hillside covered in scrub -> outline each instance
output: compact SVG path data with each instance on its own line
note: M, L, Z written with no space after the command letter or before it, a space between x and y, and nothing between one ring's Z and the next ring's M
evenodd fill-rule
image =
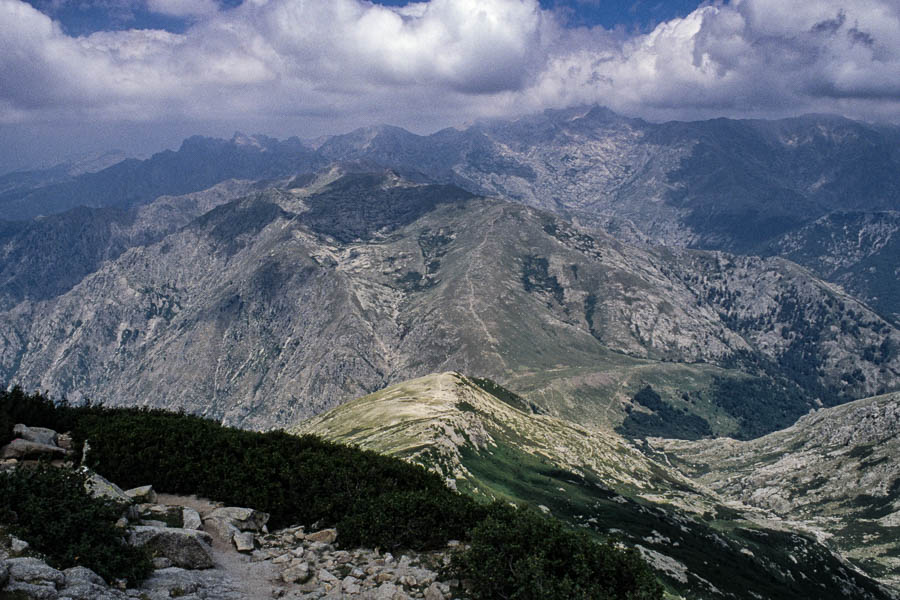
M452 539L465 542L450 554L443 569L447 577L466 584L453 597L482 598L661 598L662 588L635 550L603 542L524 507L516 508L504 503L485 503L449 490L440 476L397 459L305 436L299 437L280 432L260 433L230 429L197 417L154 410L68 407L16 389L0 394L1 443L12 439L14 422L71 432L75 453L71 458L123 487L151 485L167 493L199 495L237 506L249 506L269 514L268 526L272 531L290 527L334 527L336 544L344 550L361 547L395 551L427 551L445 548ZM102 510L85 495L77 473L66 467L35 470L24 461L8 461L0 478L0 518L3 528L26 542L58 569L80 565L71 545L88 543L83 565L96 571L107 569L108 539L83 540L77 531L112 526L118 514L107 501ZM103 572L109 577L125 577L137 582L147 575L147 557L138 553ZM36 505L50 507L36 520L21 508ZM26 485L38 477L43 485ZM91 450L83 455L86 440Z

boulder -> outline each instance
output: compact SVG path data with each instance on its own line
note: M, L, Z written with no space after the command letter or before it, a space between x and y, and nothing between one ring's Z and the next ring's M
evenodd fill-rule
M2 572L5 568L7 582L5 586L0 585L5 593L12 598L27 598L35 600L55 600L58 596L58 588L65 582L65 575L37 558L15 558L4 561L3 566L0 570L0 581L4 578Z
M253 551L255 547L255 535L251 532L239 532L234 534L232 540L235 547L239 552L248 553Z
M131 498L134 502L143 503L155 504L157 500L157 494L153 489L152 485L147 485L125 490L124 493Z
M131 504L132 500L120 487L104 478L96 473L85 469L89 474L85 484L86 489L94 498L105 498L125 504Z
M54 446L58 446L58 436L57 432L51 429L39 427L29 427L23 424L15 424L13 432L15 437L28 441L45 445Z
M334 529L325 529L305 535L307 540L313 542L319 542L327 544L331 544L335 542L337 538L337 531Z
M13 555L18 556L22 555L30 546L28 542L20 539L14 536L10 536L10 550Z
M51 567L42 561L36 558L15 558L4 561L8 570L10 580L15 581L42 586L50 585L54 588L65 583L65 575L61 572Z
M205 532L180 528L166 528L146 526L137 526L129 533L129 543L135 546L148 547L155 555L167 558L176 566L187 569L206 569L214 566L211 551L212 538Z
M375 593L375 600L408 600L408 595L395 585L396 584L386 582L381 584L377 589Z
M65 585L59 592L59 598L70 598L74 600L124 600L128 597L118 590L110 589L102 578L91 570L85 567L79 566L63 570L65 577Z
M183 507L175 505L167 505L143 503L136 505L136 511L142 521L157 521L165 523L168 527L183 527Z
M425 590L424 595L425 600L445 600L445 598L439 587L437 583L433 583Z
M27 459L50 458L57 458L66 456L69 452L54 445L50 445L26 440L21 438L17 438L0 449L0 458L5 459L16 459L20 460Z
M240 533L240 530L229 521L225 519L207 517L202 520L203 529L211 533L220 539L226 541L232 540L235 534Z
M60 597L55 586L51 584L34 584L15 580L11 580L3 590L3 597L18 600L56 600Z
M89 568L81 566L64 569L62 572L65 577L65 586L77 583L89 583L102 586L107 585L103 578Z
M360 583L357 579L353 577L348 575L341 582L341 591L347 594L354 595L360 593L361 589Z
M237 507L221 507L214 510L205 517L208 519L217 519L225 521L229 523L240 531L262 531L269 519L269 514L249 508Z
M182 511L182 520L184 529L199 530L202 528L202 521L199 513L194 508L184 507Z
M286 583L304 583L309 580L312 574L307 563L305 562L301 562L297 564L289 567L282 572L282 580Z
M9 570L4 561L0 560L0 589L4 588L3 587L9 579Z

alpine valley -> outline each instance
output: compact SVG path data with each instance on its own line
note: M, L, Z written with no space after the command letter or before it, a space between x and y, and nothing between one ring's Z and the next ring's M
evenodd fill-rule
M594 106L418 135L383 125L309 142L236 134L230 141L196 137L154 157L0 176L0 381L75 401L181 410L242 428L310 433L415 462L440 473L451 486L476 497L528 503L579 527L638 548L674 598L897 598L900 590L900 430L900 130L818 115L775 121L644 122Z

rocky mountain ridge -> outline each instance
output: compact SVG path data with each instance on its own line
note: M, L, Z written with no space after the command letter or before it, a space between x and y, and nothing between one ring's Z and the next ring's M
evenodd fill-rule
M181 200L164 198L139 209L132 231L144 232L147 240L101 262L90 258L83 270L97 269L73 285L53 278L54 270L31 269L33 262L12 263L7 281L18 282L0 319L2 377L58 395L110 402L138 395L143 403L184 409L245 426L265 427L292 422L397 381L448 368L488 375L511 386L555 414L609 427L623 422L635 391L652 382L670 403L710 422L716 433L772 431L773 422L755 423L758 405L744 417L723 406L715 382L755 376L778 398L794 398L776 409L796 418L819 404L868 395L896 385L900 371L900 333L860 303L786 261L629 246L601 234L591 235L549 214L498 200L481 198L453 186L416 183L392 173L368 174L336 171L227 201L246 187L241 182ZM162 226L150 216L170 213L175 208L183 227ZM35 271L56 286L28 288ZM13 240L5 246L6 256L29 256ZM552 400L558 393L574 396L579 402Z
M587 429L556 418L536 413L526 400L489 381L470 378L456 373L441 373L405 382L340 406L297 425L292 432L313 435L406 459L441 473L456 487L477 496L527 503L602 535L614 534L636 547L666 582L672 597L694 598L799 597L864 597L867 593L850 580L855 568L834 556L823 528L783 517L704 484L707 479L673 469L662 453L641 453L637 447L613 433ZM859 437L868 435L870 427L839 419L825 410L821 420ZM896 566L877 572L883 583L892 584ZM854 519L847 514L832 518L832 530L838 521L851 525ZM652 440L653 448L663 447L665 440Z
M838 246L857 245L863 254L880 243L853 232L861 225L877 235L874 222L900 207L900 138L895 130L820 114L776 121L715 119L710 121L653 123L627 118L597 106L548 111L510 121L482 121L462 129L446 129L423 137L390 125L370 127L306 144L295 138L279 141L265 136L236 134L230 141L196 137L185 140L178 152L166 151L143 161L127 160L100 171L58 181L12 174L0 181L0 201L4 219L23 219L65 211L78 206L130 209L150 202L161 195L197 192L228 179L270 180L314 173L341 163L370 171L390 168L410 179L453 184L478 195L495 196L553 212L595 231L606 231L628 242L790 257L813 269L819 276L842 285L889 319L897 312L898 297L890 250L839 271L816 268L817 256L835 256L835 250L806 248L828 234ZM869 224L840 227L848 210ZM16 223L0 223L0 231L22 227Z
M770 251L807 267L821 277L839 284L854 296L863 300L881 314L896 322L900 319L900 298L895 283L900 273L900 236L900 213L893 211L878 212L838 212L827 215L777 240Z
M724 498L764 509L785 519L797 522L819 531L829 544L892 586L900 585L900 561L897 557L899 542L896 533L900 524L900 471L896 459L900 443L900 394L889 394L816 411L802 418L790 428L747 442L724 439L690 442L650 439L651 446L688 477L714 490Z

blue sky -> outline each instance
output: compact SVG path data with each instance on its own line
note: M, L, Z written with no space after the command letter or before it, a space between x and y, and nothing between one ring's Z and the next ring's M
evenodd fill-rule
M900 113L900 3L896 0L583 0L431 0L427 2L374 4L361 0L0 0L0 173L113 148L140 155L177 145L191 134L230 136L235 130L309 138L385 122L423 133L484 118L510 118L551 108L599 104L625 115L658 121L716 118L774 118L814 112L899 124Z
M136 28L145 29L163 29L182 34L196 19L160 14L149 9L145 3L131 2L120 0L83 0L76 2L62 2L58 0L28 0L29 4L58 20L66 32L72 35L85 35L98 31ZM629 31L646 31L664 21L689 14L700 4L699 0L540 0L540 7L556 12L568 26L602 26L608 29L622 27ZM410 3L406 0L373 0L377 4L402 7ZM241 0L216 0L218 5L224 9L232 8L241 4Z

